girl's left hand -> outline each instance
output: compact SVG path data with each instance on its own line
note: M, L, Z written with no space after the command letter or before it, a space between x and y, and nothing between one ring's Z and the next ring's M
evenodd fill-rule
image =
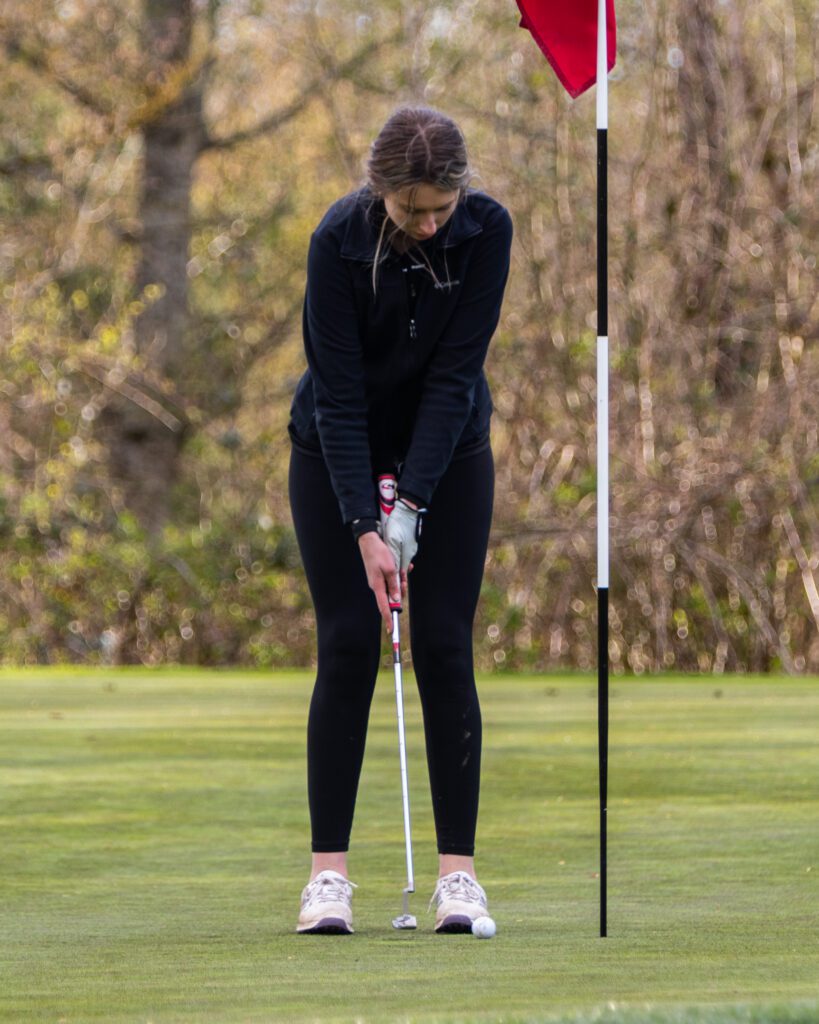
M385 523L384 530L384 540L394 556L396 566L406 575L410 568L418 546L419 529L421 512L400 498Z

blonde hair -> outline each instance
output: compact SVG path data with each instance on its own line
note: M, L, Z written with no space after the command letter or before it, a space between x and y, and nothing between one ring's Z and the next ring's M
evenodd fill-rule
M475 173L469 163L465 140L459 127L451 118L433 108L405 106L397 109L386 122L372 144L367 165L367 186L374 197L382 199L388 194L429 184L443 191L457 191L460 203ZM389 217L385 214L380 229L373 265L372 280L375 294L378 266L386 257L388 249L384 239L389 243L405 234L398 225L386 236ZM415 249L425 263L436 284L441 285L424 251L407 238L408 251Z

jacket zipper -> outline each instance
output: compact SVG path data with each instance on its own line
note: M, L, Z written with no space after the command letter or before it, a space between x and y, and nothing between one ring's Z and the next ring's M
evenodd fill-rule
M409 307L409 328L410 338L413 342L417 340L417 328L415 318L415 309L417 294L416 285L412 275L410 266L402 269L407 276L408 305Z

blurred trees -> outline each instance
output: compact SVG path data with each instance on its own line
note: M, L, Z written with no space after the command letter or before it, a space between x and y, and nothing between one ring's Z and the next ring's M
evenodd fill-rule
M307 239L328 203L361 182L367 145L395 104L408 101L440 106L462 123L484 188L509 206L516 228L513 274L488 367L497 409L493 428L499 488L478 636L479 661L500 667L591 666L595 659L595 430L594 97L570 101L525 33L511 1L319 0L33 0L0 19L6 64L0 80L0 209L3 220L0 382L0 528L3 538L0 626L6 662L60 660L284 664L309 662L315 634L286 503L287 407L302 361L299 318ZM620 2L618 63L610 88L610 241L612 385L612 665L615 670L819 669L819 560L816 332L817 13L808 0Z

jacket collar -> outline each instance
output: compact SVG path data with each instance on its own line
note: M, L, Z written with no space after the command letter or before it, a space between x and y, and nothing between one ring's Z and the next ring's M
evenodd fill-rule
M374 198L366 188L355 194L355 202L349 216L340 252L342 258L372 262L375 256L381 225L386 214L382 198ZM465 201L461 200L446 225L433 237L434 248L451 248L478 234L483 230L481 225L470 216Z

